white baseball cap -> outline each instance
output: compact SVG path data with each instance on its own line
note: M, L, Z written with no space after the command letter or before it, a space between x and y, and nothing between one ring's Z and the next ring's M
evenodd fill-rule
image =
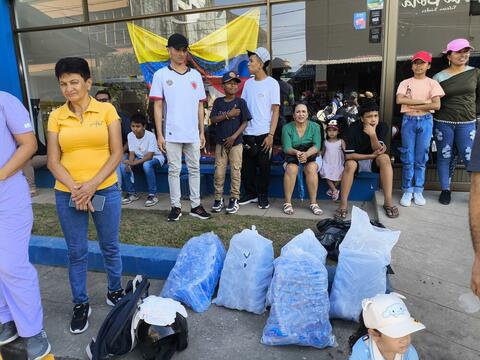
M265 63L271 60L271 57L269 52L266 48L262 47L259 47L253 51L246 50L249 57L252 55L256 55L260 58L263 63Z
M372 298L367 298L362 301L363 315L364 322L366 327L371 329L375 329L389 337L394 338L399 338L421 330L425 329L424 325L412 318L404 302L401 300L406 298L398 293L390 293L388 294L379 294Z

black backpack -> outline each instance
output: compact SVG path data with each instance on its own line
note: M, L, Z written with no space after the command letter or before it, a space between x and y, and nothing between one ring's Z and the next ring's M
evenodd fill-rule
M125 296L120 300L108 314L99 330L96 338L92 340L87 349L87 353L92 360L101 360L108 359L114 356L126 354L132 350L135 342L134 333L132 338L131 328L133 317L141 301L148 296L148 291L150 283L147 277L137 276L127 284Z

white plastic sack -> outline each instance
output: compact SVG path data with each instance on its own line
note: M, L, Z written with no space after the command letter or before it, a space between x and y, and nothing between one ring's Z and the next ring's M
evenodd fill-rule
M213 232L209 232L196 237L191 238L183 247L179 255L175 264L168 277L161 292L161 296L165 298L172 298L188 306L196 312L202 312L207 310L211 302L212 297L220 277L226 252L222 242Z
M274 253L271 241L263 237L252 226L252 230L247 229L232 237L222 270L217 298L213 300L215 304L238 310L244 310L258 314L262 314L265 310L265 303L266 293L272 278Z
M318 348L323 348L335 345L335 339L329 319L328 274L324 264L315 256L295 247L291 247L285 255L282 248L282 255L275 260L275 270L270 289L271 303L270 315L264 328L261 343L268 345L289 345L294 344L304 346L312 346Z
M295 248L302 250L311 255L317 258L321 263L325 264L327 253L326 249L322 246L311 229L306 229L304 232L296 236L285 245L281 248L281 256L288 255L289 251Z
M354 321L358 322L361 311L361 303L364 298L369 298L381 293L385 293L387 288L386 277L386 268L391 259L391 250L398 240L400 232L371 226L367 213L353 206L351 226L339 248L340 252L337 268L330 296L330 317Z

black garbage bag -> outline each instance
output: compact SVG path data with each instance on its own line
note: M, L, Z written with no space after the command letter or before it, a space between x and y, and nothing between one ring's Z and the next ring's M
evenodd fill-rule
M318 233L316 236L320 243L324 246L328 253L327 258L337 262L338 258L339 252L339 247L349 229L351 225L351 221L343 220L338 220L334 218L329 218L327 219L323 219L318 222L316 226L317 226ZM374 220L370 220L370 223L374 226L382 228L385 228L385 226L379 222Z

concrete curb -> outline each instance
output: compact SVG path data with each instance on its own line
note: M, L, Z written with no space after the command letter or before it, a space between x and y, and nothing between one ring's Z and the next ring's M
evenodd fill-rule
M160 247L149 247L124 244L120 244L120 250L123 266L123 275L134 275L139 274L146 275L153 279L166 279L170 271L173 267L175 263L180 250L176 248ZM65 239L45 236L38 236L32 235L29 250L30 262L37 264L66 267L68 257ZM104 271L103 258L97 241L88 241L88 270L99 271Z

